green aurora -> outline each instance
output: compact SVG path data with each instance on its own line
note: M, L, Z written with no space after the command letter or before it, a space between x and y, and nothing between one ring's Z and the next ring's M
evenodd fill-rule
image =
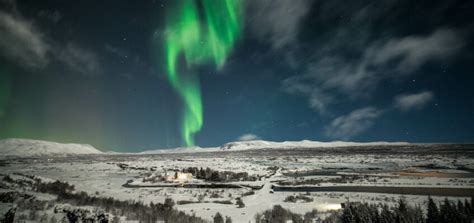
M181 0L176 11L167 18L165 37L166 64L167 76L171 85L183 100L184 107L181 125L181 134L183 142L187 146L194 146L194 135L202 129L203 121L203 111L199 80L199 76L190 69L194 65L198 65L206 63L214 63L218 70L223 66L228 55L231 51L241 31L243 4L242 0L202 0L200 4L193 0ZM186 66L185 72L178 71L178 62L181 54L184 58Z

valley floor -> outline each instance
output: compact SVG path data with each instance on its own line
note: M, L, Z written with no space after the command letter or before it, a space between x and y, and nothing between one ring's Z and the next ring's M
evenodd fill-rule
M341 203L354 202L395 205L400 197L413 205L425 206L429 195L438 203L447 198L453 201L468 199L474 196L474 149L468 145L463 146L441 145L408 146L404 145L368 148L281 149L277 150L265 149L233 152L229 151L143 155L124 154L84 155L61 157L2 159L0 170L2 180L0 192L18 191L25 192L44 200L55 200L55 196L8 182L4 178L20 180L26 176L33 176L46 182L58 180L74 185L74 191L83 191L98 197L111 197L118 200L129 200L140 201L145 204L165 202L166 197L173 199L178 210L211 221L216 212L232 218L234 222L253 222L257 213L261 213L277 204L301 215L317 208L320 218L324 218L325 212L341 209ZM2 216L15 205L15 201L0 203L0 208Z

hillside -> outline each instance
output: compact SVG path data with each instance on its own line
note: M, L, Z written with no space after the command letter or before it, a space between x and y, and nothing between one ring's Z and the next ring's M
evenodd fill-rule
M366 142L368 143L350 142L337 141L331 142L323 142L306 140L298 141L290 141L278 142L259 140L254 140L250 141L239 141L226 143L219 147L210 147L206 148L196 147L183 147L166 149L152 150L144 151L139 154L151 154L174 153L182 153L205 152L230 151L246 150L263 149L287 149L310 148L327 148L346 147L369 146L401 145L407 145L410 143L402 142Z
M366 142L368 143L352 142L337 141L329 142L323 142L306 140L298 141L290 141L278 142L259 140L254 140L252 141L241 141L226 143L219 148L222 150L237 150L260 149L281 149L304 148L321 148L342 147L365 146L373 146L396 145L405 145L409 143L404 142Z
M85 154L101 154L102 152L90 145L84 144L66 144L46 141L25 139L4 139L0 141L0 156L12 156L23 157L46 156L55 156Z

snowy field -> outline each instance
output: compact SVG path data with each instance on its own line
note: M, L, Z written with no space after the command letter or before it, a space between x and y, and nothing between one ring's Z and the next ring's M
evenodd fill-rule
M271 208L277 204L296 213L305 213L317 208L319 213L342 208L340 204L348 201L352 202L385 203L393 206L401 196L410 204L426 205L428 194L422 194L415 188L425 188L437 202L447 197L452 200L469 198L474 195L474 148L470 145L401 145L384 145L306 148L267 148L236 150L212 150L200 152L185 152L134 154L108 154L53 156L26 158L3 158L0 168L1 178L21 178L25 175L38 177L45 181L59 180L74 185L76 191L84 191L97 197L112 197L119 200L132 200L141 201L145 204L154 203L163 203L166 198L172 198L176 203L176 209L210 220L218 212L225 216L229 216L236 222L252 222L256 214ZM23 190L43 199L55 199L51 195ZM16 189L3 181L1 191L11 191ZM381 187L392 188L386 192L373 193L372 189ZM13 204L3 202L0 206L4 214ZM349 191L331 191L331 187L337 188L346 187ZM188 173L189 168L196 168L199 173ZM291 201L287 198L291 195L302 198ZM327 188L319 192L318 188ZM244 204L239 206L238 200Z

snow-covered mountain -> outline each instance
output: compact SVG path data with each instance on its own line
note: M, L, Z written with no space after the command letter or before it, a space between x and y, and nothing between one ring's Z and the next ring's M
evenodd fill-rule
M254 150L252 149L287 149L310 148L320 148L364 146L404 145L408 145L410 143L402 142L371 142L367 143L349 142L338 141L332 142L324 142L304 140L302 141L290 141L278 142L259 140L253 140L251 141L242 141L230 142L218 147L209 147L205 148L197 147L182 147L166 149L150 150L138 153L139 154L153 154L176 153L212 152L225 151ZM101 151L88 144L66 144L46 141L25 139L4 139L0 141L0 157L5 156L30 157L39 156L59 156L85 154L102 154ZM108 152L104 154L138 154L136 153L114 153Z
M260 149L281 149L304 148L318 148L341 147L364 146L373 146L396 145L406 145L410 143L405 142L366 142L368 143L352 142L337 141L329 142L323 142L306 140L298 141L291 141L277 142L258 140L253 140L251 141L241 141L226 143L219 148L222 150L237 150Z
M90 145L84 144L66 144L46 141L25 139L4 139L0 141L0 156L13 156L22 157L45 156L57 156L79 154L98 154L103 153Z
M223 145L219 147L210 147L206 148L196 147L182 147L169 149L151 150L142 152L139 154L151 154L174 153L182 153L205 152L230 151L248 150L257 149L287 149L310 148L352 147L357 146L375 146L398 145L407 145L410 143L404 142L366 142L368 143L352 142L337 141L331 142L323 142L306 140L298 141L290 141L278 142L259 140L254 140L250 141L242 141L230 142Z
M204 148L195 146L193 147L182 147L166 149L153 150L149 150L138 153L141 154L154 154L173 153L184 153L203 152L210 152L219 151L219 147L210 147Z

